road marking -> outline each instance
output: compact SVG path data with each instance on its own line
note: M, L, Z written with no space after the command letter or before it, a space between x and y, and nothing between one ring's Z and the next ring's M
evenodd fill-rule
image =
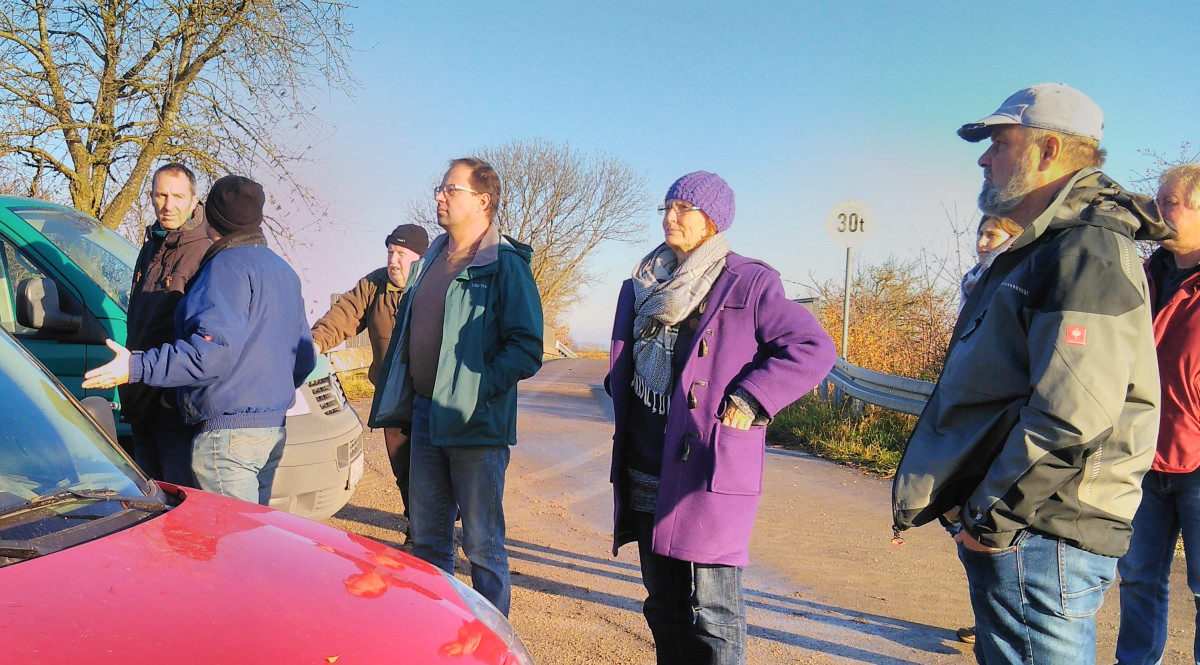
M569 506L579 502L587 500L601 494L611 494L613 490L611 484L607 482L597 484L593 489L586 492L578 493L567 493L562 500Z
M611 451L611 444L597 446L585 452L545 468L540 471L522 476L523 479L536 480L541 481L563 473L571 469L582 465L601 457L607 452Z

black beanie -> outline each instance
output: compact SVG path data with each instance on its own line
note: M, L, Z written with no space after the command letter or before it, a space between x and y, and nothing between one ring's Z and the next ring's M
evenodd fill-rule
M208 224L222 236L228 235L240 230L259 230L262 224L265 198L261 184L243 176L230 175L221 178L214 183L205 202L205 216Z
M419 256L424 254L429 245L429 239L426 230L419 225L411 224L403 224L396 227L387 237L385 241L386 245L395 244L406 248L414 252Z

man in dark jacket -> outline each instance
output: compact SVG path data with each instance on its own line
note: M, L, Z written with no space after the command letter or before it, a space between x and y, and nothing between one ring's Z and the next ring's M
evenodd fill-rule
M423 255L429 246L428 234L422 227L412 224L404 224L396 227L385 239L388 255L388 264L364 276L352 290L341 295L328 312L312 326L315 351L325 352L366 329L371 344L372 356L367 378L376 385L380 366L391 338L399 302L409 275L411 265ZM383 427L385 444L391 467L401 494L405 519L409 517L409 479L410 457L408 447L408 423L396 427Z
M179 402L185 421L199 429L193 440L193 469L201 489L266 505L285 441L285 413L294 401L295 391L316 365L298 277L288 264L268 248L261 228L265 198L261 185L242 176L226 176L215 182L204 205L213 241L175 314L176 340L156 348L132 352L109 340L116 357L107 364L86 373L83 388L110 387L128 382L179 388Z
M472 586L507 616L510 605L510 577L506 551L503 491L511 445L516 443L517 382L534 374L542 364L542 313L540 299L530 268L531 248L500 234L494 221L500 198L500 179L492 167L479 159L455 159L434 193L439 224L446 230L415 265L399 307L398 330L387 352L369 422L371 427L393 427L411 421L412 507L413 554L451 573L454 565L453 527L456 513L461 510L464 550L471 563Z
M1196 389L1196 366L1200 359L1200 163L1187 163L1170 168L1159 177L1158 203L1164 217L1176 229L1177 237L1165 241L1146 263L1152 298L1162 396L1160 427L1153 463L1142 484L1142 500L1132 524L1133 533L1128 552L1119 560L1121 619L1116 651L1118 665L1137 665L1162 662L1167 638L1168 584L1178 542L1182 534L1189 587L1196 598L1200 600L1200 396ZM1200 662L1200 631L1194 632L1194 662ZM1200 605L1192 627L1200 626Z
M198 203L194 173L180 163L170 163L159 168L153 175L150 195L157 221L148 227L136 264L129 298L127 348L138 351L154 348L175 340L173 320L176 307L212 242L207 236L202 204ZM152 387L145 384L129 384L120 387L123 420L131 424L135 460L150 477L181 485L196 486L191 466L192 439L196 429L184 422L177 405L175 390Z
M1126 192L1100 171L1103 119L1099 107L1081 92L1060 84L1044 84L1018 91L992 115L958 130L966 141L992 140L978 162L985 172L979 207L986 213L1010 218L1025 230L995 261L963 304L939 382L918 422L896 474L892 495L896 531L936 520L962 523L957 540L977 623L976 657L985 663L1092 663L1095 655L1095 614L1115 576L1116 559L1126 551L1143 476L1150 465L1158 422L1159 384L1145 275L1140 268L1135 239L1160 239L1170 234L1151 199Z

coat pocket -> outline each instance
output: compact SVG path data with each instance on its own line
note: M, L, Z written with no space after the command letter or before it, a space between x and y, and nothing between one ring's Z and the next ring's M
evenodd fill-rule
M713 465L710 478L709 489L713 493L736 495L761 495L764 467L765 443L766 426L753 426L748 430L741 430L718 423L715 430L713 447L714 451Z

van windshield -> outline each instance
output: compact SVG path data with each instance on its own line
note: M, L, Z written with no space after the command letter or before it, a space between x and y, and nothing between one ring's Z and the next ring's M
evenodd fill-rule
M128 308L130 288L138 251L135 247L121 236L90 218L75 211L51 208L28 207L9 209L35 229L82 270L115 302L124 310Z

